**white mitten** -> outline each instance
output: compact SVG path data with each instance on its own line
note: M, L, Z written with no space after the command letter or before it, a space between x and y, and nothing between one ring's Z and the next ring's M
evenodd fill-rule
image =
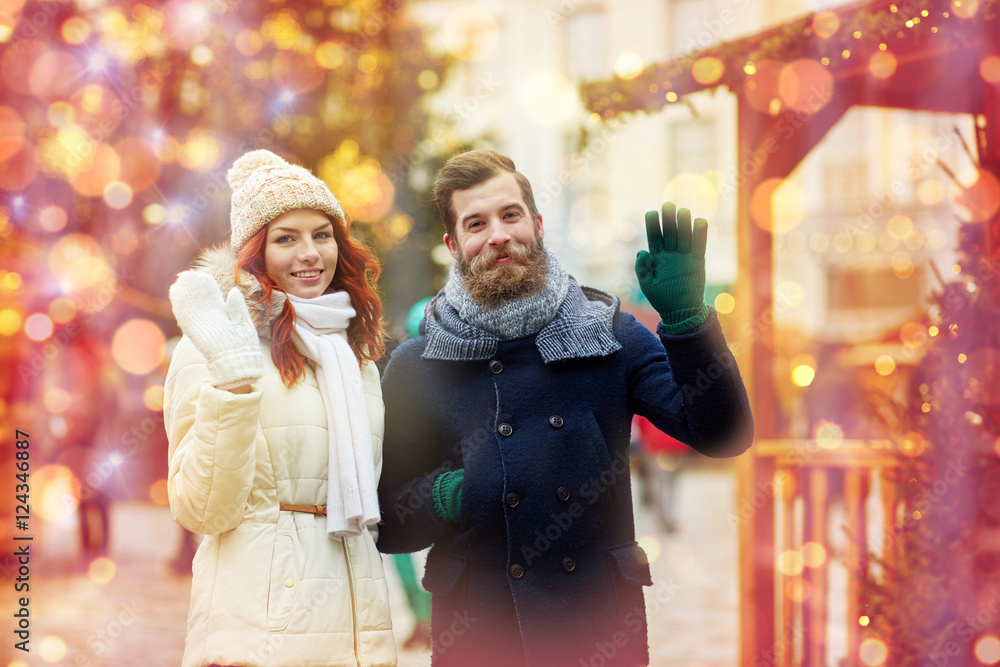
M243 296L238 287L233 287L224 302L217 282L207 274L195 271L181 272L169 291L173 312L182 331L206 358L211 381L215 387L226 390L248 385L260 379L263 373L264 360L258 336Z

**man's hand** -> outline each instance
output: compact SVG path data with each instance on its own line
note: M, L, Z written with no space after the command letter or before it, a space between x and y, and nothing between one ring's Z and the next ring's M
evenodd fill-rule
M705 253L707 241L707 221L702 218L695 219L692 230L691 213L686 207L676 211L675 203L667 202L662 205L662 229L657 211L647 211L645 218L649 251L639 251L636 260L635 269L641 290L655 310L660 314L665 330L670 334L686 333L702 326L708 317L708 311L703 302L705 285Z

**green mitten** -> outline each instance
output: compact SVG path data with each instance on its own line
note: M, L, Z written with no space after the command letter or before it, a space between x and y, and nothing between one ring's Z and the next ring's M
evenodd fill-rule
M459 523L460 515L462 485L464 477L464 468L453 471L448 471L441 474L436 478L432 486L432 495L435 511L444 522Z
M683 334L700 328L707 320L709 311L703 302L706 278L705 269L705 253L707 241L707 221L702 218L695 219L692 231L691 212L684 208L677 210L675 204L668 202L662 205L662 231L657 211L647 212L645 218L649 251L639 251L636 260L635 269L641 290L655 310L659 313L665 331L669 334Z

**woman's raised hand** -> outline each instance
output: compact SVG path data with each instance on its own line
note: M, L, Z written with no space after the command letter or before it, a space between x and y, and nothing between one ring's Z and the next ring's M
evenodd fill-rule
M206 358L210 378L214 386L220 389L231 390L249 385L262 378L264 357L256 330L243 296L238 287L233 287L224 302L218 283L206 273L194 271L181 272L169 291L173 312L182 331Z

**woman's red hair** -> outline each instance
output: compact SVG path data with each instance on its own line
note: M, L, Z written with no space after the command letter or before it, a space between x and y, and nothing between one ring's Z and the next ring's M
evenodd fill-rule
M347 221L331 219L338 248L337 267L330 287L330 291L346 291L357 314L352 319L347 330L348 341L360 365L364 360L375 361L384 354L387 335L382 319L382 303L375 289L382 268L372 251L350 236ZM283 310L272 324L271 357L286 386L290 387L302 377L305 359L292 340L295 322L295 313L291 302L286 300ZM266 227L252 236L236 254L234 278L238 284L241 270L251 274L258 280L265 294L260 302L266 302L270 313L274 290L279 289L278 284L265 268L264 256L266 236Z

